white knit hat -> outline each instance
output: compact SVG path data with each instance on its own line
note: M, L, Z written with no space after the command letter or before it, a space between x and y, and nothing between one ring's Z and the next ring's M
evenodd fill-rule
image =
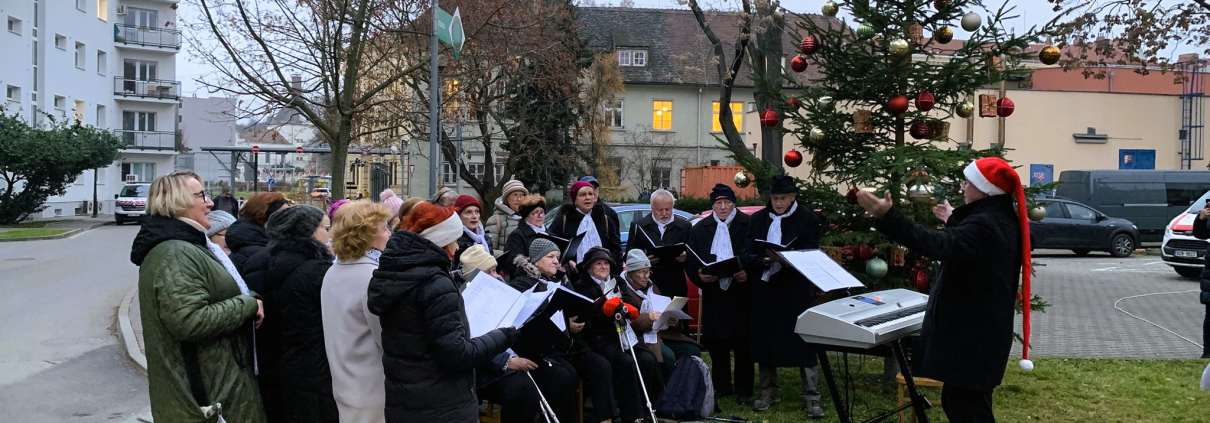
M440 247L444 247L455 242L458 238L462 236L464 226L458 214L451 214L446 220L421 232L420 235Z

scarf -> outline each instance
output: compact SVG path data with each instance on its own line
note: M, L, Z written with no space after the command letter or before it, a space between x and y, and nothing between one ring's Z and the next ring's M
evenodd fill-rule
M239 287L242 294L245 295L250 295L250 291L245 282L225 252L224 254L221 247L207 239L207 246L223 267L233 278Z
M792 215L796 211L798 203L795 201L787 212L781 215L777 215L770 213L771 222L766 237L766 241L775 242L779 244L783 243L782 224L782 220L787 217ZM781 270L781 263L773 263L770 267L762 273L761 280L768 282L771 276Z
M592 217L590 208L589 213L583 213L583 218L575 234L586 233L576 252L576 259L577 263L581 262L585 253L593 247L600 247L603 245ZM578 208L574 209L579 212Z
M491 254L492 250L486 239L482 223L479 223L474 231L470 230L470 229L463 226L464 233L471 237L474 243L478 244L483 245L488 253Z
M366 253L365 257L372 260L376 263L380 263L380 258L383 253L382 251L375 248L370 248Z
M734 220L737 210L733 210L725 221L719 219L717 214L712 214L712 218L716 221L717 225L713 240L711 246L711 254L715 255L715 261L719 261L729 259L735 257L729 232L729 226ZM728 290L732 282L733 277L729 276L719 278L720 287L724 290Z
M546 230L544 226L537 226L530 224L527 221L526 224L527 225L533 229L535 233L546 234Z
M621 293L616 278L609 277L604 281L597 279L590 275L590 278L603 290L605 299L610 299L620 297ZM626 342L622 347L624 351L628 351L638 342L638 338L633 330L629 321L625 321L622 329ZM646 298L644 295L642 298Z
M653 218L653 220L657 225L661 238L664 236L667 226L672 223L675 218L674 216L665 222L661 222L660 220Z

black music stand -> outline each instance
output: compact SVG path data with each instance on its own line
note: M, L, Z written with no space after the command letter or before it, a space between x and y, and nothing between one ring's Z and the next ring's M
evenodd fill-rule
M909 394L910 402L880 414L861 423L870 423L882 421L895 415L909 408L913 408L920 422L929 423L929 419L925 411L931 407L931 403L921 394L917 391L900 338L891 342L889 349L885 346L880 346L868 349L809 343L810 347L816 351L833 401L836 406L839 423L852 423L852 419L836 385L827 354L830 351L887 357L893 355L899 364Z

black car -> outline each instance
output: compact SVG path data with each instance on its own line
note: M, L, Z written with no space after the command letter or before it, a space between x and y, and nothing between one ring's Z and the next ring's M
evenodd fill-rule
M1030 221L1031 249L1069 249L1078 255L1084 255L1092 251L1107 251L1114 257L1128 257L1133 253L1139 238L1139 230L1130 220L1110 217L1086 205L1061 197L1040 197L1036 199L1039 205L1046 207L1046 217L1038 222Z

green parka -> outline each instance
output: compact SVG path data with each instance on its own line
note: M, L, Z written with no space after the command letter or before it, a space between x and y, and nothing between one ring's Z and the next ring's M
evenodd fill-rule
M202 378L211 403L221 403L224 419L230 423L262 423L266 421L253 370L251 326L258 309L255 297L242 295L238 285L207 247L205 235L189 223L168 217L147 216L132 246L131 261L140 267L138 287L153 419L158 422L188 423L217 421L216 417L205 418L191 393L181 349L181 342L196 344Z

